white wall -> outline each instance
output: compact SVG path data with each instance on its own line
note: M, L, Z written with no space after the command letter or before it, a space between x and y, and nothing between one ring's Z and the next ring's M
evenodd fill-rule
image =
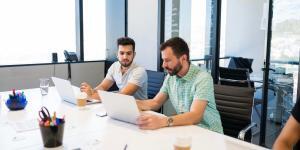
M224 41L225 47L225 56L233 56L250 58L254 59L252 66L253 70L253 74L258 75L262 75L261 69L263 65L265 50L265 30L261 30L261 22L263 11L263 5L266 0L227 0L227 3L226 15L222 15L222 23L226 22L225 27L225 42Z
M128 36L134 39L136 43L136 54L135 61L139 64L147 69L156 71L158 67L157 64L157 55L159 47L158 46L159 39L158 32L158 2L160 1L154 0L128 0Z
M24 66L4 67L0 68L0 91L7 91L13 89L17 89L38 88L39 86L39 78L42 78L54 76L61 78L67 79L68 73L67 64L58 64L54 65L50 64L48 65L44 65ZM74 63L71 65L72 77L71 83L75 85L79 86L81 82L85 81L89 83L94 87L101 81L103 80L104 76L104 62L89 62L87 63Z

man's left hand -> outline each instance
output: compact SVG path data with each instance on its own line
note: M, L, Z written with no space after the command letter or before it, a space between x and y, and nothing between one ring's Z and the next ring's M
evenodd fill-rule
M167 118L166 116L151 114L147 113L143 113L138 117L137 122L137 123L140 129L150 130L157 129L164 127L168 126L167 125Z

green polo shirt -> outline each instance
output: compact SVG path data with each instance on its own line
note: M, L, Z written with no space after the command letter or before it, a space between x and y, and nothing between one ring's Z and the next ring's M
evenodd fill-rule
M160 91L168 95L169 98L177 113L178 114L191 111L190 110L191 105L194 100L204 100L208 102L202 119L198 125L199 126L219 133L223 133L223 128L221 122L220 116L218 110L216 109L216 105L214 96L213 81L211 75L204 71L203 71L198 67L190 63L190 67L187 74L183 77L179 77L175 75L173 76L168 75L164 81L163 85Z

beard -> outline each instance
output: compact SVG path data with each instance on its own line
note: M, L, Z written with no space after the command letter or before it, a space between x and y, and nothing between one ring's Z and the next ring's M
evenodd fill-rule
M127 61L119 61L119 63L120 63L122 67L129 67L132 63L134 61L125 60Z
M177 75L180 70L182 69L182 65L179 63L172 69L167 67L165 68L170 76L172 76Z

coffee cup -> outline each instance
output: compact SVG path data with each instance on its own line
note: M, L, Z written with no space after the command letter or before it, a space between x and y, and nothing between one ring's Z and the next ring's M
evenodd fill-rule
M86 105L87 101L87 94L83 92L79 93L78 93L76 97L77 99L77 106L82 107L84 107Z
M180 137L176 137L174 143L173 142L174 150L190 150L191 148L192 138L189 136L184 136Z

